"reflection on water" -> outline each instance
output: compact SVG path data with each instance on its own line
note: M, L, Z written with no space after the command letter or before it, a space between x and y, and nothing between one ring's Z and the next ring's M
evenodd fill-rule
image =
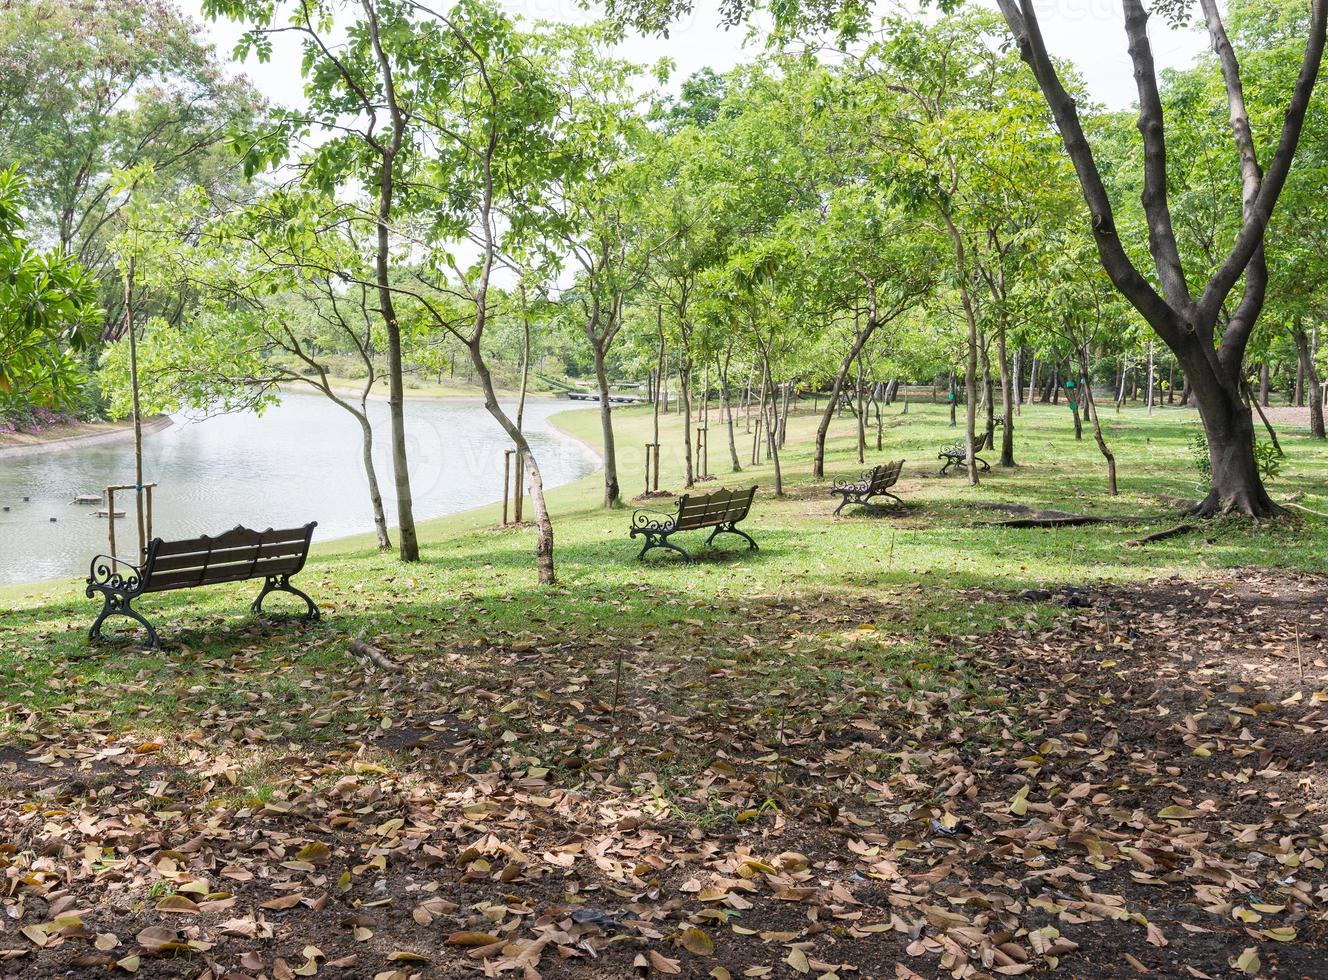
M373 530L356 420L319 394L291 394L260 418L249 413L193 422L180 418L174 426L145 436L145 480L159 484L154 497L154 532L163 538L217 533L242 523L260 529L319 521L315 541ZM0 515L0 584L84 575L91 557L107 548L105 521L92 517L93 508L70 503L77 493L99 493L108 484L132 483L133 453L131 441L0 460L0 503L12 509ZM408 453L417 519L454 513L502 498L503 452L511 443L480 402L420 399L406 404ZM527 404L525 426L548 487L568 482L594 471L598 461L583 445L558 435L547 423L548 416L569 406L564 401L538 400ZM388 408L384 401L369 406L375 426L377 472L390 522L395 518L395 500L389 454ZM131 494L117 494L117 508L128 510L128 517L116 523L120 554L131 554L136 544Z

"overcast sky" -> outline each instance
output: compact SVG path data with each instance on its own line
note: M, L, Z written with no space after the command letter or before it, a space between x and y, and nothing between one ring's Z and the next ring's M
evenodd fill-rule
M1134 101L1134 88L1118 0L1036 0L1046 39L1052 54L1072 60L1081 70L1093 98L1111 108L1126 108ZM678 66L670 87L707 65L720 73L755 55L755 48L743 48L744 30L725 30L719 26L716 0L696 0L696 12L673 27L669 39L633 36L623 45L620 55L647 66L667 57ZM292 35L278 35L273 60L264 65L251 58L241 69L271 101L288 105L298 101L300 88L300 59L298 42ZM1194 30L1172 31L1158 18L1151 31L1155 58L1159 68L1187 66L1204 46L1204 35ZM502 6L529 19L584 21L594 16L571 0L501 0ZM226 21L203 24L222 54L228 56L241 29ZM201 21L201 0L178 0L186 13Z

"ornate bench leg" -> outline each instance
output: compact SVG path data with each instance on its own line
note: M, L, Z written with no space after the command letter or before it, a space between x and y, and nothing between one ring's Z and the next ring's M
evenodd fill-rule
M643 546L638 555L638 561L642 559L649 550L656 545L655 536L647 532L643 533L644 541ZM633 532L630 537L635 537L637 533Z
M709 545L719 533L731 533L739 536L745 539L749 545L749 550L759 550L755 541L747 534L731 523L716 526L707 540L705 544Z
M889 491L881 491L882 495L889 497L895 501L899 506L904 506L904 503L901 498Z
M321 614L313 600L305 593L290 583L288 575L267 576L259 594L251 605L253 613L262 613L262 601L270 593L274 591L282 591L296 596L304 600L307 606L307 612L303 618L307 621L317 621L321 620Z
M135 621L143 627L148 637L147 648L156 649L160 647L160 640L152 624L132 608L129 597L109 591L102 590L103 607L91 626L88 636L91 643L101 642L104 638L100 630L107 618L113 615L120 615Z
M842 498L839 504L832 513L832 516L838 516L843 509L849 502L849 496L846 494L838 494Z

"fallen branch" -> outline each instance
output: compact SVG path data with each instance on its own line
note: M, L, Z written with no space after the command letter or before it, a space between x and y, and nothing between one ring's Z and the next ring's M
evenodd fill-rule
M383 651L369 644L362 638L358 637L351 640L349 648L351 653L361 659L367 660L379 668L388 672L399 673L402 667L388 658Z
M1174 527L1160 531L1135 539L1124 541L1124 546L1139 546L1149 543L1164 540L1172 537L1191 532L1197 529L1195 525L1187 523L1183 523Z

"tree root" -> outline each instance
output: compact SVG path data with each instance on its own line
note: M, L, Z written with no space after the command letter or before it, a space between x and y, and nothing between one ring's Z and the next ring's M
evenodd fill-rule
M1215 492L1210 491L1207 496L1189 509L1185 516L1195 518L1206 518L1222 516L1243 516L1256 520L1281 518L1289 516L1288 512L1265 495L1256 496L1248 493L1242 493L1222 500Z
M1182 523L1177 526L1123 542L1124 546L1131 547L1141 546L1148 543L1160 541L1197 530L1195 525L1187 523Z
M1296 503L1287 503L1285 507L1290 508L1322 518L1328 518L1328 513L1317 511Z
M994 522L994 526L1017 528L1043 528L1066 527L1094 524L1113 523L1113 519L1101 516L1085 515L1071 515L1039 518L1022 518L998 522Z

